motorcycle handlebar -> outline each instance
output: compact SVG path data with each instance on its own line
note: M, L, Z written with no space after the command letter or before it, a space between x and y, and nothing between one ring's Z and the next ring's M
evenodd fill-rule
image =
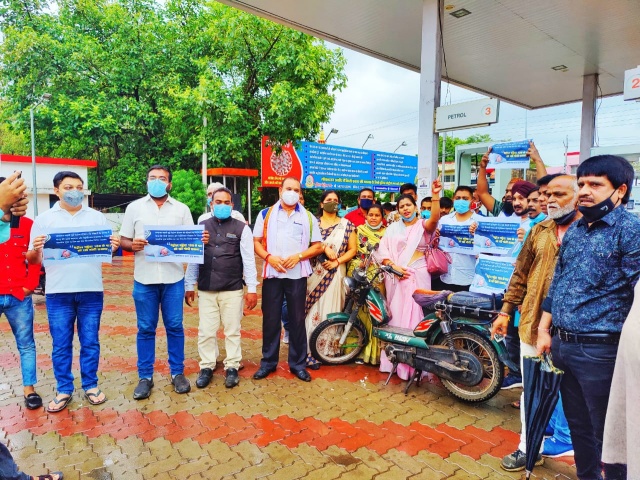
M405 275L401 272L400 272L389 266L382 266L381 268L385 271L389 273L391 273L399 277L403 277Z

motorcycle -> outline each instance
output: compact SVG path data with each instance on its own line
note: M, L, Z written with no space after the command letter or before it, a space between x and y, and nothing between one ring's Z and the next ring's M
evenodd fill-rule
M367 330L357 315L361 308L372 322L372 335L384 342L384 350L393 367L384 385L389 382L399 363L406 364L415 369L404 390L405 396L414 382L419 386L423 373L428 372L437 375L446 389L457 398L472 403L485 401L495 396L501 387L504 376L504 364L513 366L508 358L504 342L498 337L490 340L490 327L499 312L499 298L489 295L461 292L418 290L413 294L413 299L428 313L413 330L388 325L390 318L383 296L375 284L377 279L386 274L402 277L402 273L388 266L375 264L374 274L367 275L368 268L374 259L372 247L361 267L356 269L351 276L344 279L347 295L343 311L329 314L313 331L310 340L310 348L313 356L325 364L344 364L354 360L368 343Z

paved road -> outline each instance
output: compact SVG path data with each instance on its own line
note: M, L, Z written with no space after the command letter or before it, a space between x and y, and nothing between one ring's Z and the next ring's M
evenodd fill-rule
M63 471L66 479L279 479L494 479L521 478L521 474L510 474L499 469L500 459L516 447L519 427L518 412L508 405L519 396L519 391L502 392L484 405L470 406L455 400L438 384L424 384L404 396L400 380L384 386L386 376L372 367L353 365L321 368L307 384L291 376L284 361L275 374L262 381L251 380L261 356L261 317L258 309L243 319L243 364L240 387L224 389L221 363L210 386L200 391L194 387L197 374L197 309L185 307L186 371L194 389L187 395L174 394L169 380L164 329L158 330L155 387L149 400L135 401L131 396L136 383L135 314L131 297L133 264L131 257L124 257L105 267L105 303L101 331L102 356L99 373L100 385L110 401L94 408L84 400L77 377L75 397L67 410L58 414L26 410L23 405L19 360L12 333L4 317L0 322L0 441L8 445L22 469L31 474L44 472L44 467ZM36 307L36 334L39 374L38 390L47 403L54 395L55 383L51 366L51 341L42 298ZM535 471L535 478L556 479L576 478L572 458L549 460ZM281 359L286 359L286 346L282 344ZM73 373L79 378L77 356Z

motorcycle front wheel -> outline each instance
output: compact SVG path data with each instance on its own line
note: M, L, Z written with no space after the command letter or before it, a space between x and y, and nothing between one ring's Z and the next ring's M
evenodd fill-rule
M501 388L504 375L504 367L500 361L499 356L490 341L477 333L465 331L456 331L451 334L453 344L456 349L468 351L477 357L483 366L483 377L479 384L472 386L460 384L449 380L441 379L444 386L451 394L460 399L471 403L482 402L488 400L497 394ZM446 337L442 336L439 340L440 345L447 345Z
M325 320L316 327L312 333L310 340L310 347L313 357L325 364L336 365L348 363L356 358L365 346L367 336L363 326L358 322L353 324L343 345L339 345L340 339L347 325L347 321L331 321Z

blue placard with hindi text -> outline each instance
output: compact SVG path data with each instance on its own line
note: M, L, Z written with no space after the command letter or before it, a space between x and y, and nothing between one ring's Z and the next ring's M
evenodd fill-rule
M513 219L510 217L504 218L484 217L478 221L478 226L475 232L474 243L474 252L501 255L511 255L518 241L517 230L522 226L519 217Z
M499 294L504 293L508 286L509 282L514 270L515 258L495 256L480 254L476 262L475 273L470 289L471 292L490 294Z
M530 159L526 154L529 148L529 144L531 140L516 141L496 144L491 147L491 152L489 155L489 162L486 168L501 169L524 169L529 168Z
M204 264L204 245L202 241L202 237L204 229L203 225L188 226L182 225L177 226L155 225L144 226L145 238L148 242L144 249L145 260L150 262L187 263L193 263Z
M469 229L470 225L468 224L459 224L441 223L439 227L440 233L439 247L444 251L452 253L460 253L472 255L474 254L473 249L474 241Z
M114 233L107 225L95 226L52 228L47 230L45 242L43 249L43 262L45 267L52 264L91 263L112 263L112 248L109 237Z

